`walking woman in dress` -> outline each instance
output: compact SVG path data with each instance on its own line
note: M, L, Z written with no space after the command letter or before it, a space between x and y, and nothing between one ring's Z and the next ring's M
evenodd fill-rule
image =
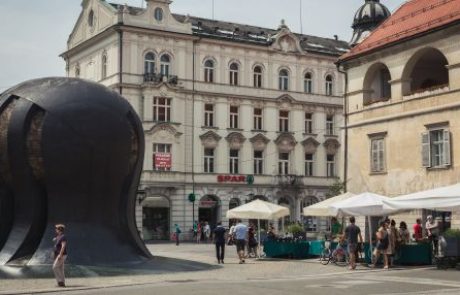
M64 264L67 257L67 240L64 234L65 228L64 224L56 224L55 227L56 236L53 240L55 244L54 245L54 255L55 259L53 265L53 270L57 283L58 287L65 287L65 281Z

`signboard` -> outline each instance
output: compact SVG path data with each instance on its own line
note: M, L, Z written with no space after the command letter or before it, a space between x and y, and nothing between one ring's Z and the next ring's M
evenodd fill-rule
M252 175L218 175L217 177L217 181L220 183L226 182L241 183L253 184L254 182L254 176Z
M171 154L169 153L155 153L154 158L155 168L167 168L167 169L171 168Z

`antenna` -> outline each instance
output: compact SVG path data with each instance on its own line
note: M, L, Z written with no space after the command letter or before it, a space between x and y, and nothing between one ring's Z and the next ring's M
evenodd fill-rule
M303 28L302 13L302 0L299 0L299 2L300 10L299 8L300 14L300 31L302 35L303 33Z

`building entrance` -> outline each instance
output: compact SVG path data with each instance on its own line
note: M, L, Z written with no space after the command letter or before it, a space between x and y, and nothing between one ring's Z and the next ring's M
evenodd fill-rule
M208 222L212 230L215 228L220 217L220 202L219 200L216 196L208 195L200 199L199 204L199 208L198 212L199 222Z
M144 240L169 240L170 234L170 207L169 200L164 197L148 197L142 202L143 208L142 207L143 215L142 221L143 227L143 234Z

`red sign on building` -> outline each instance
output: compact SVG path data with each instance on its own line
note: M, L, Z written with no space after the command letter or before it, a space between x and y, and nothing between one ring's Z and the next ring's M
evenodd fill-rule
M246 182L246 176L242 175L218 175L217 178L218 182Z
M155 163L155 167L158 168L167 168L167 169L171 168L171 154L169 153L155 153L154 161Z

